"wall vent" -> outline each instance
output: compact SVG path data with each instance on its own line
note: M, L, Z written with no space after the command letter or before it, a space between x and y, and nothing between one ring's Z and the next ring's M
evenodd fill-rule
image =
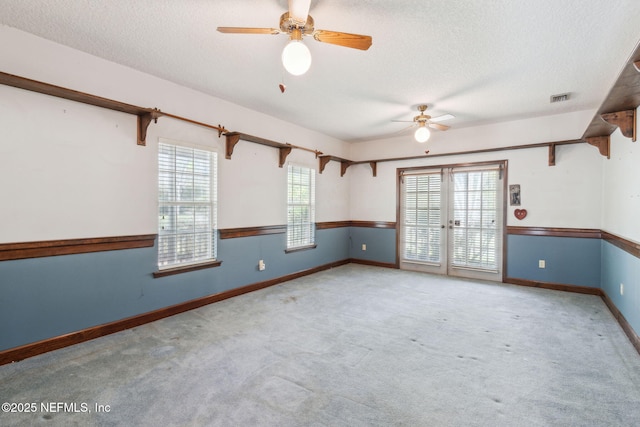
M570 97L570 93L565 93L561 94L553 95L550 97L550 102L552 103L568 101Z

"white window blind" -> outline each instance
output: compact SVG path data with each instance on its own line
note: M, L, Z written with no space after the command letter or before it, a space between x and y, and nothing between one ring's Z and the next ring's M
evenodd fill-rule
M287 218L287 248L293 248L313 245L315 242L315 171L309 168L290 165L288 167L288 176L287 197L288 201Z
M216 259L217 165L217 152L160 142L158 150L158 197L159 201L158 262L159 269L204 262Z

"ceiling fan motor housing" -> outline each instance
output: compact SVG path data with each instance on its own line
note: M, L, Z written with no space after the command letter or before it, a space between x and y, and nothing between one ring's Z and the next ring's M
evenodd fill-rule
M313 34L314 28L314 19L308 14L306 22L300 22L295 20L290 16L289 12L286 12L281 15L280 20L279 26L281 31L285 33L291 33L295 29L301 30L302 34L309 35Z

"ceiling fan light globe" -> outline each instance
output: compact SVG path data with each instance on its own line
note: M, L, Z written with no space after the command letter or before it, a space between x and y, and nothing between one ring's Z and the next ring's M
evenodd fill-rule
M284 47L282 54L282 62L285 69L291 74L295 76L302 75L308 71L312 62L311 54L307 46L299 40L292 40Z
M430 132L428 128L424 126L421 126L415 131L414 136L415 140L420 143L425 143L430 137Z

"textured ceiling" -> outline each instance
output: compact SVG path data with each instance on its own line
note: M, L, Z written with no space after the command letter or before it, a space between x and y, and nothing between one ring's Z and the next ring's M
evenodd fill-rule
M412 120L418 104L427 103L432 117L449 112L457 117L445 123L457 128L521 118L598 108L640 39L640 0L468 0L464 1L312 0L311 11L316 28L371 35L374 45L366 52L304 39L314 58L310 71L302 77L286 75L279 58L287 39L285 35L233 35L216 32L217 26L277 27L280 14L287 10L287 0L118 0L100 1L78 0L0 0L0 24L4 24L139 70L346 141L364 141L398 134L406 125L391 120ZM571 91L571 101L550 105L549 96ZM282 94L277 85L284 80L288 90Z

